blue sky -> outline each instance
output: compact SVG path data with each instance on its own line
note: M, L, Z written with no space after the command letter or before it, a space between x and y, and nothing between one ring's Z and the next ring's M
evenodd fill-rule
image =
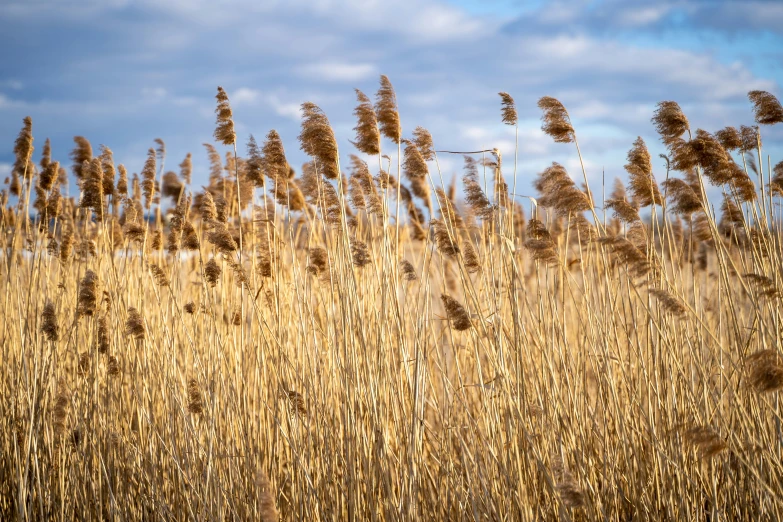
M107 144L130 172L138 172L155 137L166 141L169 167L175 168L188 151L194 154L196 184L207 182L206 155L201 144L212 139L215 90L221 84L230 96L241 144L252 133L260 140L272 127L281 133L292 165L305 161L298 144L298 106L306 100L320 104L334 125L343 157L355 152L349 142L353 137L354 87L373 97L381 73L389 76L397 91L404 135L420 124L432 132L437 148L456 150L499 147L504 153L507 177L511 177L514 131L500 122L498 91L508 91L516 100L520 116L519 191L554 160L562 163L580 180L574 146L555 143L541 132L536 100L545 95L558 97L571 113L594 190L605 169L607 181L624 176L625 154L638 134L647 141L654 158L662 151L649 120L658 100L678 100L694 127L709 130L754 123L746 92L759 88L783 96L783 1L665 0L652 3L633 0L574 1L454 0L279 0L2 0L0 10L0 130L0 176L5 177L12 162L13 141L25 115L32 115L38 153L46 137L52 138L54 158L68 164L73 135L85 135L95 148ZM764 128L764 142L773 164L783 158L783 129ZM461 171L461 158L451 156L440 161L446 177ZM661 163L656 161L656 176L663 178Z

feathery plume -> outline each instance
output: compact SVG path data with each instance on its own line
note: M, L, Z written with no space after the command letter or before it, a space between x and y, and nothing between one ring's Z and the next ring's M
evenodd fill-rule
M399 261L399 265L401 276L404 281L416 281L418 278L414 266L408 261L404 259Z
M502 122L508 125L515 126L518 122L518 116L514 100L507 92L500 92L498 93L501 98L501 110Z
M127 197L128 193L128 184L127 171L124 165L119 165L118 168L119 176L117 184L117 192L119 196L123 197Z
M150 148L141 174L142 178L141 188L145 199L145 208L149 210L151 206L155 188L156 168L156 153L154 149Z
M568 143L573 142L574 129L567 111L563 104L558 100L552 97L545 96L539 99L538 106L543 112L541 119L542 121L542 130L551 137L558 143Z
M211 258L206 264L204 268L205 278L207 282L210 286L214 288L219 280L222 270L214 258Z
M153 278L156 284L161 287L165 287L169 286L169 280L165 270L153 263L150 263L149 268Z
M739 131L735 127L727 126L727 127L716 132L715 136L727 152L728 151L734 151L739 150L742 146L742 139Z
M280 518L274 499L275 495L269 480L266 474L262 469L258 469L256 480L256 489L257 493L256 497L259 502L259 506L258 513L260 522L277 522Z
M373 106L369 98L359 89L355 89L358 103L353 113L357 120L357 126L352 129L356 131L356 141L351 143L362 153L370 155L376 155L380 153L380 133L376 116Z
M446 294L442 294L440 296L446 311L447 317L451 322L453 328L458 331L463 331L469 329L472 325L470 316L466 310L457 300Z
M652 121L664 144L670 146L686 132L690 129L689 123L687 118L677 103L673 101L663 101L658 103Z
M58 381L57 390L57 394L55 400L53 411L53 428L55 437L57 438L61 437L65 430L65 426L71 401L71 395L65 382L62 378Z
M247 153L248 157L246 167L245 177L252 183L254 187L264 187L264 163L262 153L253 135L251 134L248 140L247 147Z
M614 188L610 196L604 203L605 208L613 210L613 216L623 222L629 223L640 220L637 206L627 201L625 188L620 179L615 179Z
M51 142L49 138L46 138L42 151L42 156L40 161L40 165L42 169L46 169L51 161Z
M59 256L61 265L66 266L68 265L73 248L74 242L74 234L72 228L68 227L63 234L63 236L60 248L60 254Z
M115 356L111 355L108 359L106 367L107 369L107 375L114 377L120 375L121 371L119 361Z
M47 301L42 312L42 318L41 333L42 331L48 341L55 342L59 340L59 327L57 321L55 306L51 301Z
M436 196L438 199L440 206L440 216L443 221L449 224L452 230L464 229L465 225L464 221L442 188L438 187L436 190Z
M569 214L582 212L590 209L590 202L586 193L578 189L563 166L554 161L551 166L540 173L538 179L534 182L534 186L541 195L538 201L541 206L554 208L561 216L568 216Z
M375 111L381 134L397 144L401 143L401 126L399 117L395 92L391 83L387 76L381 74L380 81L380 87L376 95Z
M774 392L783 389L783 359L776 350L766 349L755 353L749 356L745 360L749 382L758 393L765 393Z
M770 278L763 275L752 273L747 273L743 275L747 281L753 286L759 296L760 297L768 299L778 299L783 298L783 292L777 288L774 281Z
M325 249L321 247L314 247L309 249L309 261L306 269L308 273L318 276L324 272L328 267L328 255Z
M72 170L77 179L81 179L82 175L82 168L84 161L88 161L92 160L92 148L90 143L84 136L77 136L73 138L76 146L70 154L73 161Z
M651 288L649 290L650 294L656 298L664 312L676 317L682 317L688 311L678 298L665 290L661 289Z
M216 128L214 132L215 139L225 145L234 145L236 141L236 135L234 129L234 123L232 117L232 112L227 94L222 87L218 86L218 91L216 97L217 102L216 113Z
M437 219L432 219L430 223L432 227L434 236L434 241L439 252L443 255L450 257L454 257L460 253L460 249L455 238L452 238L445 223L441 220Z
M186 221L183 223L182 234L182 246L187 250L194 251L199 250L200 246L200 242L197 234L195 229L193 225L190 221Z
M671 208L675 213L688 216L702 209L701 199L696 190L690 184L683 180L678 178L670 178L663 183L668 196L673 204Z
M114 179L116 175L116 171L113 159L113 153L110 148L102 144L100 147L101 152L100 157L101 165L103 172L103 196L113 196L115 191Z
M409 180L418 179L422 179L426 177L428 173L428 168L424 157L419 149L413 141L405 139L401 141L405 144L403 155L403 172Z
M415 144L422 157L426 161L432 161L435 157L435 152L433 148L433 142L432 137L428 130L418 125L413 132L413 141Z
M161 195L165 197L169 197L172 199L172 203L176 204L179 200L181 195L184 190L184 184L181 183L176 173L172 171L168 171L162 176Z
M125 335L131 336L135 339L145 339L145 329L142 316L138 310L134 307L128 307L128 317L126 321L125 331Z
M185 184L189 185L191 184L192 168L192 155L189 151L183 160L179 165L180 171L180 176L185 183Z
M464 160L465 164L464 169L465 173L463 179L465 197L469 207L475 216L483 220L491 219L494 210L489 200L483 191L478 180L478 172L475 160L469 156L465 155Z
M524 247L531 252L534 260L543 262L547 264L556 264L558 261L556 246L550 233L542 222L534 218L529 221L527 228L527 234L528 238L524 243Z
M282 141L277 131L271 130L267 135L262 149L263 159L263 163L267 177L274 182L287 180L291 169L287 161Z
M623 237L603 237L598 239L599 242L610 247L612 253L619 263L624 264L629 275L634 278L638 278L646 276L653 268L647 256L643 251L627 238Z
M356 180L363 196L362 206L366 209L369 214L381 215L383 208L383 203L381 197L376 188L369 170L367 164L355 155L351 155L352 171L352 175L351 180Z
M695 426L688 429L684 432L684 437L686 441L696 448L700 459L709 459L715 456L727 448L727 445L711 427L705 426Z
M655 204L660 206L663 202L663 198L652 173L651 157L645 143L640 136L635 141L632 148L628 153L627 157L628 163L624 166L629 175L629 186L633 199L639 206L644 207Z
M350 247L353 265L360 268L372 263L372 258L366 243L355 238L351 240Z
M748 98L754 106L755 121L760 124L770 125L783 122L783 107L775 96L768 92L759 90L755 90L748 93Z
M104 175L100 158L94 158L82 166L82 176L79 182L81 194L80 208L90 209L97 214L98 218L102 219L104 215L103 182Z
M740 152L745 153L753 151L760 147L761 143L760 144L759 130L757 126L748 126L742 125L740 128L740 135L742 143L740 148Z
M318 106L310 102L306 102L301 105L303 117L299 138L302 150L310 156L318 160L318 166L325 179L337 179L339 175L338 165L339 163L337 143L332 129L326 116Z
M188 411L192 414L197 415L201 415L204 409L204 405L201 391L197 380L193 378L188 380L187 390L188 400Z
M462 240L460 248L463 254L463 258L464 264L468 273L478 273L481 269L481 265L479 257L472 242L469 237Z
M41 188L46 191L50 190L58 176L60 166L58 161L54 161L52 162L48 162L41 172L39 178L38 182Z
M108 353L110 346L110 333L108 327L107 315L101 315L97 321L97 331L96 340L97 350L99 354L104 354Z
M91 270L87 270L83 279L81 280L78 297L77 312L79 316L92 316L96 310L97 300L98 275Z
M31 163L31 159L34 149L33 145L32 124L32 120L30 116L23 118L23 127L19 133L15 141L14 148L15 162L13 166L13 171L26 180L32 179L34 167Z

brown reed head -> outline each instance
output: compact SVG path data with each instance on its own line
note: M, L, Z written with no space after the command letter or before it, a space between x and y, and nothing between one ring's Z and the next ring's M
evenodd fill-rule
M283 181L287 180L289 176L290 167L287 161L282 141L277 131L271 130L267 135L262 149L263 159L263 164L267 177L274 182Z
M40 164L41 169L45 169L51 161L51 140L48 138L46 138L42 149L42 153L41 157Z
M148 149L147 158L141 173L142 178L141 187L145 203L145 208L149 210L150 209L155 189L156 167L156 153L154 148Z
M412 282L418 279L414 266L408 261L402 258L399 263L399 267L402 280Z
M675 317L682 317L686 314L687 310L686 308L678 298L666 290L654 288L649 289L650 294L654 296L658 302L661 308L665 313Z
M541 129L548 135L553 138L555 142L562 143L569 143L574 141L574 129L571 122L570 117L564 105L558 100L552 97L546 96L539 99L538 106L543 112L541 119L542 123Z
M686 441L697 450L698 458L707 460L714 457L726 449L728 444L716 433L714 429L708 426L697 426L689 427L683 434Z
M40 186L44 191L48 191L51 189L58 177L60 165L56 160L52 162L48 162L47 164L40 173L38 182Z
M649 206L654 204L658 205L662 205L663 201L663 197L653 176L652 171L651 157L645 143L640 136L634 143L632 148L628 153L627 157L628 163L624 166L629 175L629 188L634 201L641 207Z
M234 145L236 142L236 137L231 109L228 97L225 91L222 87L218 86L218 91L216 95L217 104L215 112L216 114L216 127L214 132L214 136L217 141L225 145Z
M360 152L370 155L376 155L380 153L380 131L378 127L378 123L374 109L370 99L360 89L355 89L358 104L355 108L353 113L357 120L357 125L353 128L356 132L356 139L352 143Z
M351 240L350 248L353 265L360 268L368 265L372 263L372 256L366 243L355 238Z
M149 269L153 279L159 287L169 287L169 279L166 271L156 264L150 262Z
M662 183L672 204L671 209L677 214L689 216L703 208L699 193L690 184L683 180L678 178L670 178Z
M146 332L142 315L136 307L128 307L128 315L125 326L125 335L133 337L134 339L141 340L145 338Z
M745 360L747 375L750 385L759 393L768 393L777 391L783 389L783 358L776 350L770 349L765 349L748 356Z
M92 148L90 142L84 136L77 136L73 138L76 145L70 154L73 161L72 170L77 179L81 179L82 175L82 168L84 161L88 161L92 160Z
M689 123L687 118L677 103L673 101L663 101L658 103L652 121L664 144L670 146L686 132L690 129Z
M464 170L463 183L465 195L465 200L474 215L483 220L491 219L494 213L494 209L490 201L482 189L478 179L478 171L476 161L471 157L466 155L464 158Z
M187 403L189 412L194 415L201 415L204 410L204 403L200 387L197 380L194 378L188 379L187 390L187 395L188 399Z
M412 133L413 137L412 140L415 144L422 157L426 161L430 161L435 158L435 154L432 136L428 130L421 126L417 126Z
M395 92L389 79L386 75L381 75L380 80L380 87L376 94L375 110L376 116L381 134L397 144L401 143L402 133Z
M30 116L23 118L23 126L18 135L15 141L14 148L15 161L13 167L13 171L26 180L31 180L34 172L34 167L31 162L31 158L34 150L33 144L32 125L32 120Z
M220 276L222 272L222 268L218 264L214 258L212 258L204 265L204 273L206 281L210 286L214 288L219 280Z
M740 128L740 136L742 144L739 152L746 153L754 151L761 145L759 130L758 126L748 126L742 125Z
M755 120L758 124L770 125L783 122L783 107L775 96L768 92L759 90L755 90L748 93L748 97L753 105Z
M503 123L513 126L517 125L518 121L518 116L514 100L511 95L505 92L500 92L498 93L501 98L501 119Z
M403 156L403 172L409 180L426 178L428 171L427 165L423 155L415 143L411 140L405 139L401 141L405 144Z
M566 216L570 214L582 212L590 209L590 201L586 193L578 189L564 167L554 161L551 166L544 170L534 182L534 186L541 196L538 201L541 206L553 208L561 215Z
M103 171L103 196L113 196L115 191L115 186L114 179L116 175L116 170L113 159L113 153L110 148L102 144L100 148L101 152L100 157L101 167Z
M337 179L339 175L339 161L337 144L334 133L326 116L318 106L310 102L306 102L301 105L303 117L299 139L302 151L318 161L318 169L326 179Z
M728 126L716 132L715 131L715 136L726 151L734 151L739 150L742 146L742 139L739 131L734 126Z
M93 271L88 269L80 283L79 288L77 307L77 312L79 316L92 316L96 310L98 291L98 275Z
M50 301L47 301L44 307L42 314L41 332L43 333L48 341L55 342L59 340L59 328L57 320L56 311L54 303Z
M463 331L471 328L472 322L468 313L462 304L452 297L446 294L441 294L441 298L448 318L453 328L458 331Z
M71 394L65 381L62 377L58 382L57 387L57 392L54 403L53 410L53 429L55 437L59 439L64 433L71 402Z

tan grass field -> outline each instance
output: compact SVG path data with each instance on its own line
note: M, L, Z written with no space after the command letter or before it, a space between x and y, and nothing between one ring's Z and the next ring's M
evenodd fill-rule
M3 256L0 265L0 520L783 520L783 433L780 394L783 387L783 220L783 162L774 168L761 143L765 126L783 122L783 109L771 93L752 91L749 107L759 125L708 132L692 127L676 102L661 102L650 114L669 155L653 160L641 138L628 145L627 182L587 188L585 171L572 176L556 163L536 176L534 200L519 194L516 158L502 158L497 150L469 151L461 181L440 171L438 143L426 130L400 121L393 85L384 76L374 101L357 90L355 151L362 159L340 150L327 117L317 106L305 102L298 146L313 160L295 173L276 131L238 151L228 94L218 88L216 144L206 146L212 168L207 188L191 184L191 155L172 172L163 141L158 139L138 177L114 163L111 151L77 136L71 159L71 198L64 196L69 176L51 154L26 119L15 145L16 163L2 193ZM569 114L557 99L541 98L542 130L582 158ZM499 122L517 127L515 101L501 92ZM723 199L706 198L708 186L718 187Z

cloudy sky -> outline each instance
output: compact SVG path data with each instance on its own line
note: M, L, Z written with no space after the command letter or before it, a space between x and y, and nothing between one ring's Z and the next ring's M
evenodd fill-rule
M0 176L9 172L14 139L26 114L32 116L38 152L47 136L52 139L55 159L67 163L73 135L85 135L94 145L107 144L130 172L141 170L146 151L159 136L168 144L168 166L175 167L188 151L195 153L195 183L206 182L206 155L201 144L212 139L215 90L221 84L229 93L241 144L252 133L260 139L273 127L282 135L292 165L304 161L297 141L300 103L311 100L322 107L334 125L343 157L352 154L354 87L373 97L381 73L389 76L397 92L404 135L420 124L432 132L437 148L455 150L500 147L509 166L514 150L514 131L500 122L498 91L508 91L516 100L520 116L519 182L522 187L554 160L578 174L574 146L554 143L541 132L536 100L545 94L560 99L572 115L592 184L623 175L624 156L638 134L645 138L655 158L662 151L649 121L658 100L677 100L694 126L712 131L753 122L747 91L758 88L783 96L783 3L775 1L683 0L636 1L410 0L2 0L0 10L0 144ZM774 163L783 158L783 129L764 129L765 146ZM461 169L461 159L452 156L440 162L447 177ZM656 159L657 177L663 178L662 162Z

